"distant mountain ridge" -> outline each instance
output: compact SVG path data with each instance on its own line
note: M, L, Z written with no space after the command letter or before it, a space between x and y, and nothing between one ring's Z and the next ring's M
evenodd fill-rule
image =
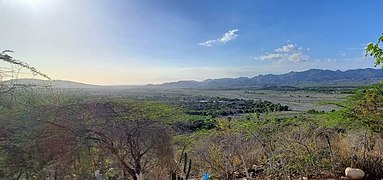
M383 70L369 68L365 69L357 69L344 71L336 70L338 71L315 69L299 72L291 72L279 75L270 74L264 75L259 75L251 78L247 77L232 78L210 79L202 81L185 81L171 82L157 85L153 85L154 87L169 88L188 88L192 89L205 88L242 88L257 87L259 88L271 86L295 86L299 87L310 86L356 86L367 85L378 82L383 79Z
M47 80L35 79L26 78L23 78L14 80L7 81L17 84L21 84L34 86L51 87L57 88L72 89L93 89L102 88L103 86L76 82L72 81L62 80L50 80L52 81Z
M120 85L111 86L95 85L76 82L71 81L57 80L52 81L35 79L21 79L13 80L20 84L27 84L41 86L48 86L56 88L79 89L98 89L109 90L139 88L160 88L199 89L220 89L254 88L281 87L287 86L296 87L330 86L360 86L369 85L383 80L383 69L376 69L368 68L366 69L357 69L344 71L336 70L338 71L315 69L311 69L306 71L296 72L291 72L279 75L270 74L264 75L260 75L253 77L226 78L214 79L209 79L202 81L181 81L164 83L155 85L151 84L142 86Z

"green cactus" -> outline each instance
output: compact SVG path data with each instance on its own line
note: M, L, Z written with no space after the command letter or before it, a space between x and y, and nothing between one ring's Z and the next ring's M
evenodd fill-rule
M188 159L187 153L184 153L184 151L182 151L180 159L178 165L177 163L177 168L171 173L171 179L174 180L188 180L189 178L191 167L192 160L190 159ZM181 163L183 159L184 160L183 167L183 172L182 172L178 175L177 176L177 171L179 167L178 167Z

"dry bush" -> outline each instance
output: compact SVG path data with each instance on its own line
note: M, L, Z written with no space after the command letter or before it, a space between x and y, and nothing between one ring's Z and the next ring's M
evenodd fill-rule
M252 161L255 159L254 155L258 155L251 151L257 147L251 144L252 140L247 139L242 135L238 133L232 132L218 132L211 134L204 138L200 139L195 148L194 155L196 159L196 163L199 168L206 170L211 173L214 177L226 179L234 179L239 169L247 169L248 166L252 165Z
M269 165L267 171L271 177L279 179L288 179L292 177L298 178L309 177L321 177L328 174L331 174L332 164L332 152L329 147L329 143L325 135L320 135L321 130L314 127L301 125L302 126L290 126L278 131L274 133L270 140L274 140L274 149L270 159L272 160L273 166Z
M369 135L365 133L359 132L350 132L346 134L339 134L339 136L335 138L334 146L334 150L336 154L336 161L340 163L341 167L347 167L351 166L363 169L370 177L383 178L383 137L379 134L373 134Z

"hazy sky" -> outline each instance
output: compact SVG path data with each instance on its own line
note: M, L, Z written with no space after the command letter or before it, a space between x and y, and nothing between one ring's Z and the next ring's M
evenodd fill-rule
M97 84L142 84L181 80L200 80L210 78L252 76L269 73L282 73L305 70L315 68L342 70L357 68L373 67L373 61L365 59L363 49L368 42L375 42L383 30L382 9L383 1L379 0L362 1L353 0L236 0L60 0L0 0L0 50L9 49L14 51L13 57L27 62L53 78Z

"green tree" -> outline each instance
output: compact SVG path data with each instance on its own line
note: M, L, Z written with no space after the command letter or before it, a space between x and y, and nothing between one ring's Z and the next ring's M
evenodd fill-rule
M383 52L381 46L380 48L380 43L383 42L383 32L382 34L379 38L377 42L378 43L369 43L366 49L366 55L370 55L370 56L374 57L375 61L375 66L377 66L382 65L382 69L383 67Z

